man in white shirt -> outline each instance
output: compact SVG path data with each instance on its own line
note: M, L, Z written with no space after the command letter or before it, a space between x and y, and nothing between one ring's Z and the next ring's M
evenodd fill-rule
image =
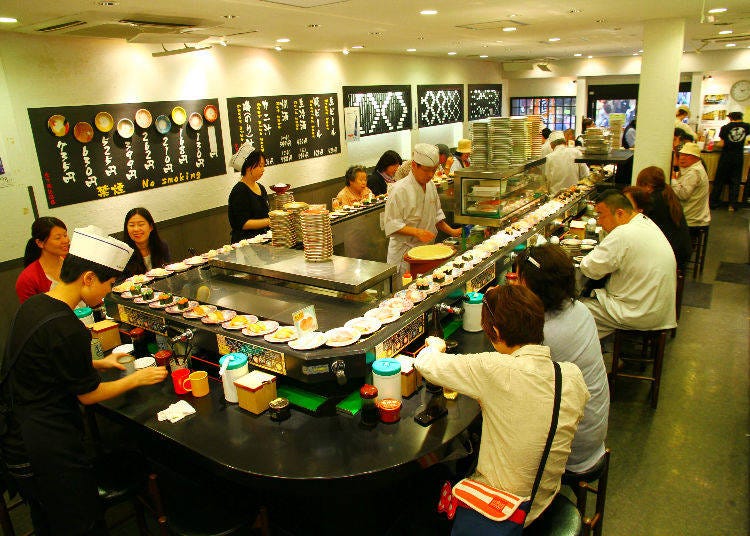
M550 134L549 141L553 151L546 157L545 172L549 186L549 193L553 195L562 190L578 183L579 180L588 176L589 172L588 167L582 163L575 163L575 159L583 157L580 150L572 147L567 147L566 141L563 132L555 131Z
M595 298L585 298L581 301L588 307L594 317L600 339L612 333L615 329L648 330L670 329L676 327L675 304L676 282L676 262L672 248L661 230L643 214L635 212L629 200L617 190L606 190L599 197L595 207L598 214L598 223L609 234L580 263L581 272L588 278L596 280L609 276L604 287L594 290Z
M541 130L541 135L544 140L544 142L541 147L540 152L540 156L544 157L551 153L552 149L550 146L550 142L549 137L552 131L546 127Z
M711 220L709 204L709 182L706 171L702 163L700 147L695 143L690 142L684 144L678 153L680 172L679 176L672 180L671 186L676 195L681 202L688 227L697 227L708 226Z
M435 184L431 181L440 162L439 151L435 145L421 143L414 146L411 164L411 173L391 187L384 214L384 228L386 236L390 237L386 262L397 266L400 274L408 272L408 263L402 258L412 247L433 242L439 229L452 237L461 236L462 228L454 229L445 222L445 218Z

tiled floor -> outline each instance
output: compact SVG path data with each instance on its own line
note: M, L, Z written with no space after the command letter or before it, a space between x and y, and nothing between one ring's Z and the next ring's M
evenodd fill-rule
M713 214L705 271L697 283L688 275L685 296L691 296L684 305L677 337L668 341L658 410L652 410L647 400L648 386L637 382L620 381L611 409L608 445L613 449L604 530L607 535L637 536L748 535L748 357L750 284L735 275L747 273L748 249L748 209L730 213L724 209ZM19 530L28 528L28 517L22 509L14 512L13 517ZM111 533L116 536L138 534L131 521ZM715 280L720 264L725 263L723 272L731 268L732 282ZM125 506L107 516L113 518L128 512ZM736 264L728 269L726 263Z

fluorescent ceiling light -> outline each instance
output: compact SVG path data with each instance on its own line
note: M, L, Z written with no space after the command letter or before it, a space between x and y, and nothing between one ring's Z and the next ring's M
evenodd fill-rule
M728 47L736 47L736 44L734 43L729 43L724 46Z
M439 12L436 10L423 10L419 12L422 15L435 15Z
M727 11L727 8L721 7L719 8L715 8L708 10L708 12L709 14L713 14L722 13Z
M594 56L590 55L586 57L589 59L592 59L593 57Z
M448 55L456 55L456 52L454 51L450 51L452 52L448 52Z
M583 55L580 53L576 53L572 56L576 57L580 57Z
M553 37L548 39L549 42L555 42L560 41L560 38L558 37Z
M274 50L278 51L282 51L283 50L281 46L276 46L275 45Z
M286 43L290 42L290 39L288 38L280 38L275 40L277 41L275 42L280 43Z
M723 30L719 32L719 35L728 35L733 33L733 30Z
M414 48L410 48L405 50L408 52L416 52L416 49Z
M14 23L18 22L16 18L8 17L0 17L0 23Z
M488 55L481 55L478 57L483 58L488 58Z
M512 32L517 30L517 28L516 27L508 26L510 27L506 27L502 28L502 31L507 32Z
M365 47L362 45L356 45L351 47L353 49L362 49Z

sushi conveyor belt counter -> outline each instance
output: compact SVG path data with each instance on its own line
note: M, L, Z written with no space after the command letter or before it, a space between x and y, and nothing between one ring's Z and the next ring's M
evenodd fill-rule
M325 346L309 351L293 350L288 344L268 342L262 337L251 337L213 325L167 313L113 294L106 301L109 314L119 320L170 337L190 329L194 332L194 347L219 354L239 350L249 355L251 365L307 383L317 383L335 380L332 364L344 367L346 379L363 378L369 373L369 364L376 358L393 356L425 332L428 315L433 306L448 299L449 295L460 289L477 290L496 279L496 264L502 261L513 248L557 218L577 211L585 193L570 200L560 209L456 278L452 282L402 314L396 321L348 346L333 348ZM327 272L319 263L306 263L300 259L294 275L290 277L292 283L232 270L238 255L258 263L270 255L286 265L295 254L301 256L303 252L281 249L263 245L251 245L218 257L207 265L151 282L156 290L182 296L219 307L276 321L283 325L291 324L291 314L309 305L315 306L320 332L341 326L348 320L361 316L391 294L383 289L388 279L381 278L371 289L359 294L351 294L324 289L310 279L307 285L297 283L306 279L299 274L305 270ZM376 281L370 274L359 274L359 281ZM355 262L348 266L356 266L363 262L356 259L342 259ZM382 263L371 263L382 267L394 268Z

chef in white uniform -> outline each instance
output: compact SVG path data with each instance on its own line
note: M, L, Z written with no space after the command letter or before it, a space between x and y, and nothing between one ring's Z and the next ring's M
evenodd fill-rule
M400 274L408 272L408 263L403 260L404 255L413 247L434 242L438 229L454 237L461 236L461 228L452 228L445 221L445 215L442 209L436 187L432 180L440 161L438 148L434 145L421 143L414 146L411 164L411 172L392 187L385 208L384 229L386 236L390 237L387 258L387 262L397 266Z
M626 197L616 190L605 190L597 200L598 223L609 233L580 263L580 270L585 276L597 280L609 276L604 288L595 289L595 298L585 298L581 300L589 309L594 317L600 339L612 333L615 329L642 330L670 329L676 327L676 261L669 242L656 224L642 214L635 211Z

